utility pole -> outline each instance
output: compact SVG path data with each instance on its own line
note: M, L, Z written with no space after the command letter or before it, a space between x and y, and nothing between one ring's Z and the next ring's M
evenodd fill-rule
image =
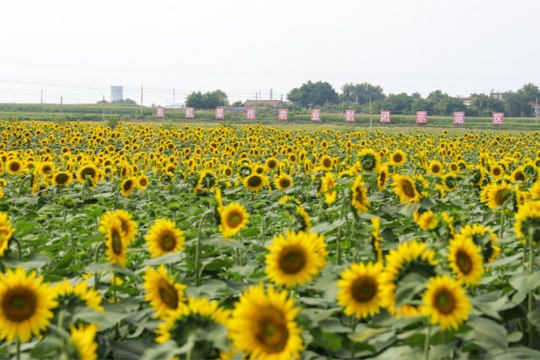
M43 90L41 90L41 99L40 103L43 104Z
M102 100L103 104L103 121L105 121L105 95L103 95L103 102Z
M536 97L536 101L535 114L535 124L538 124L538 97Z
M173 89L173 106L176 102L175 101L175 89Z
M371 134L373 132L372 125L372 109L371 104L372 106L371 98L370 96L370 130Z
M141 116L143 113L143 85L141 85L141 97L140 112Z

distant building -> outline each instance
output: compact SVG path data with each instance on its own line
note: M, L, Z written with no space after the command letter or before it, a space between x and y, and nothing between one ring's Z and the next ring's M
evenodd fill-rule
M471 97L458 97L459 100L463 101L463 103L467 106L471 105L472 101L476 99L477 98Z
M290 105L292 103L287 101L284 102L280 100L246 100L243 105L245 107L264 107L269 106L273 108L278 108L284 106Z
M123 86L111 86L111 102L115 101L124 100L123 97Z
M503 93L499 93L491 92L490 95L490 97L495 98L499 100L503 100L502 97L503 97Z

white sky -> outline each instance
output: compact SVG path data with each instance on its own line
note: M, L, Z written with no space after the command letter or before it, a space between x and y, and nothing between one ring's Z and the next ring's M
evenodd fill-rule
M424 97L437 88L453 96L494 91L516 90L529 81L540 86L540 28L539 23L540 1L536 0L324 0L273 0L1 0L0 8L0 102L39 102L42 89L45 103L59 103L62 95L64 103L95 103L103 97L110 101L110 85L124 85L124 97L140 102L140 86L144 86L144 105L172 103L175 88L177 103L182 103L186 95L194 91L210 91L221 89L227 93L230 101L252 99L260 91L263 99L268 99L271 88L275 99L308 81L328 81L339 94L344 83L368 83L382 86L385 93L418 92Z

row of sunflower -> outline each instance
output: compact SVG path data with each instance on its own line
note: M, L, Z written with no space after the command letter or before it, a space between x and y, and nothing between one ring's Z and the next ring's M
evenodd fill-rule
M0 292L0 353L46 358L235 358L399 357L403 356L468 357L537 357L539 320L537 245L540 234L540 198L538 133L464 133L432 132L399 133L262 127L164 127L124 124L112 129L85 123L2 122L0 152L1 194L0 235L1 277Z

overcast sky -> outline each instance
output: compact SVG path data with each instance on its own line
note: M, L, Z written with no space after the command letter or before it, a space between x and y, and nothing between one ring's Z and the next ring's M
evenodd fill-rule
M424 98L437 88L453 96L519 89L525 82L540 85L540 0L376 0L310 1L203 0L1 0L0 5L0 102L40 102L42 89L44 103L59 103L62 95L64 103L95 103L104 97L110 101L110 85L124 86L124 97L140 102L142 84L145 105L166 105L173 102L173 88L176 103L182 103L186 95L194 91L210 91L221 89L227 93L230 101L253 99L260 90L262 99L269 99L271 88L275 100L308 80L329 82L339 94L344 83L369 83L381 86L386 94L419 92Z

